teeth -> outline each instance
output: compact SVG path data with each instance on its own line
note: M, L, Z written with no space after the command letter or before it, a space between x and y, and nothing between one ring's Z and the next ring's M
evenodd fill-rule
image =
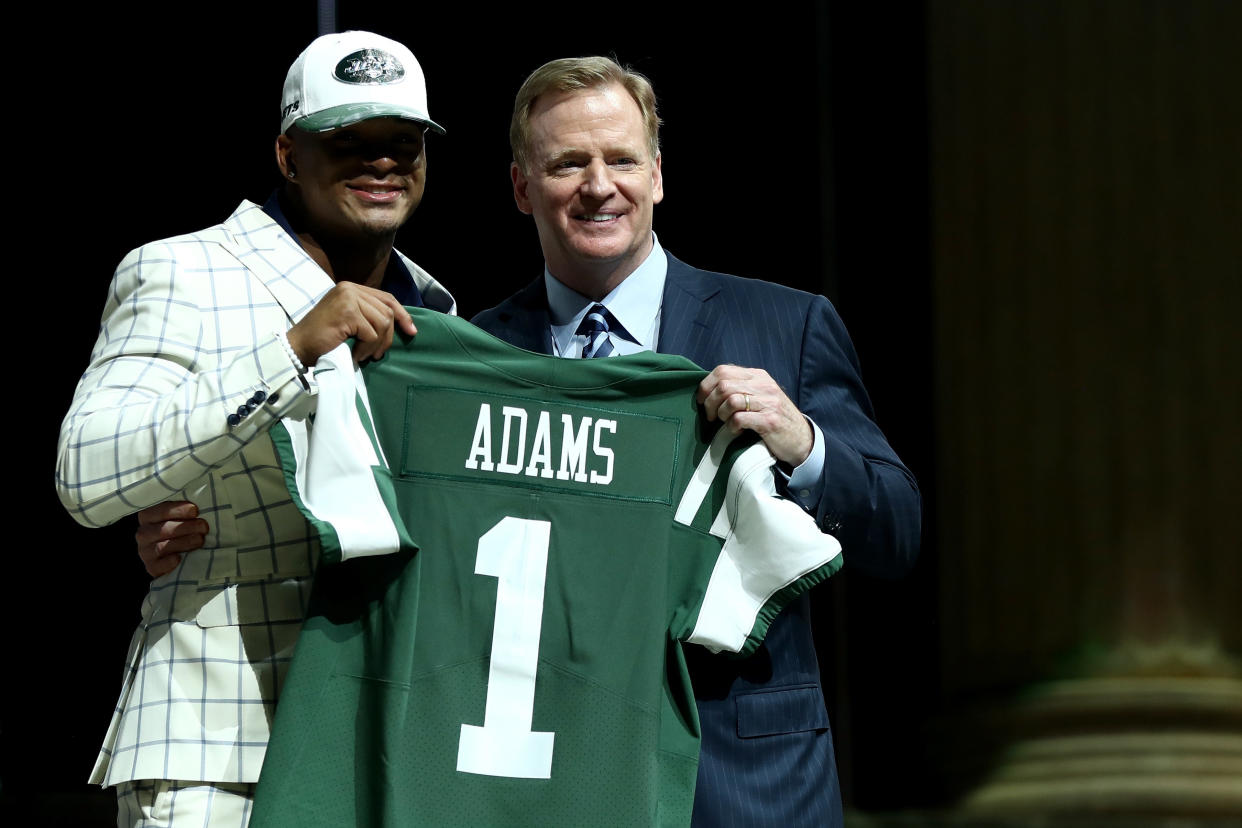
M604 222L614 220L618 217L612 214L589 214L582 217L584 220L592 222Z

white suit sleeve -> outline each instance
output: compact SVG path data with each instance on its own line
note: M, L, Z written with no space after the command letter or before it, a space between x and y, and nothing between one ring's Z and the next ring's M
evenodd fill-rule
M76 521L88 526L104 525L175 495L238 452L311 394L275 334L287 327L287 318L238 262L213 243L186 238L150 244L129 254L115 273L89 366L79 383L59 437L56 482L61 501ZM230 278L215 278L220 269L228 269Z

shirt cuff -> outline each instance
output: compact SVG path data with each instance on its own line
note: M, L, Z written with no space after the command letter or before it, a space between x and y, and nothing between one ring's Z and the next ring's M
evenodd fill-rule
M824 436L818 425L808 417L807 422L812 426L814 443L810 453L804 462L787 474L777 465L777 472L784 479L786 494L805 510L812 511L817 507L823 492L823 472L825 460Z

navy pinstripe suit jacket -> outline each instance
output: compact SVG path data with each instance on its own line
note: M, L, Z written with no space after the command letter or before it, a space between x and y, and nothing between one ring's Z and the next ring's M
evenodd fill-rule
M819 526L840 539L847 567L883 575L901 574L909 568L919 549L920 501L916 483L874 422L852 343L836 311L826 298L765 282L694 269L670 255L662 305L658 351L685 356L708 370L724 362L766 369L804 414L817 422L825 437L823 494L815 514ZM809 618L809 603L805 595L775 619L759 652L748 660L714 656L694 646L686 649L702 726L702 748L693 824L706 828L734 826L840 826L843 820L835 760ZM552 353L546 293L542 276L500 305L476 316L474 324L510 343L535 352Z

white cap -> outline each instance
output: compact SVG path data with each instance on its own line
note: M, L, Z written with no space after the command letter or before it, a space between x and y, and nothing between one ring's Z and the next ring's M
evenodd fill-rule
M321 132L377 117L396 117L416 121L442 134L445 130L429 118L424 73L411 51L399 42L368 32L351 31L321 36L312 42L291 65L283 88L281 114L281 133L293 125L309 132Z

